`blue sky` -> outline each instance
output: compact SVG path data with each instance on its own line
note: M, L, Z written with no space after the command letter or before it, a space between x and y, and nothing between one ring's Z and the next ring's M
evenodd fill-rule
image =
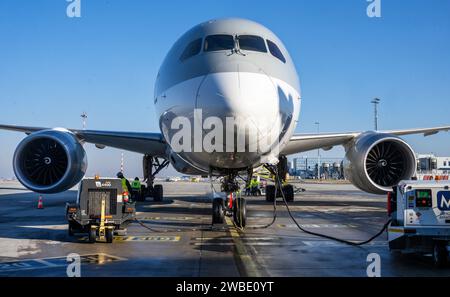
M380 129L423 127L450 124L450 0L382 0L382 18L368 18L365 11L368 4L365 0L243 1L169 1L81 0L81 18L67 18L66 13L67 2L63 0L1 0L0 8L0 105L3 109L0 123L81 128L80 113L85 111L89 114L88 129L142 131L158 131L157 120L152 104L153 84L160 65L166 53L179 36L196 24L216 17L243 17L262 23L276 33L286 44L296 64L301 79L303 103L300 124L296 132L315 132L314 122L320 121L322 131L330 132L367 130L373 128L373 118L370 100L375 97L381 98L380 115ZM89 167L88 174L111 175L118 171L120 163L120 151L112 149L98 150L88 144ZM434 152L440 155L450 155L450 134L445 133L427 138L416 136L406 138L418 152ZM0 132L1 153L0 158L0 178L13 176L11 161L15 146L25 135L11 132ZM139 154L125 153L127 176L141 175L141 162ZM343 151L338 149L330 152L323 152L323 156L343 156Z

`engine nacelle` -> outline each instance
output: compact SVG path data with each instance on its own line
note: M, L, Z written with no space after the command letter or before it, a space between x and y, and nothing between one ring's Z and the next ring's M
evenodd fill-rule
M86 153L82 146L73 133L64 129L54 129L36 132L25 138L18 146L14 154L13 163L14 172L18 180L27 188L35 192L51 194L66 191L78 183L83 177L87 168L87 162Z
M404 141L396 136L388 134L373 132L368 132L361 135L352 142L346 145L346 158L344 162L344 168L345 176L358 188L369 193L378 194L384 194L387 192L392 191L392 187L396 185L402 180L409 179L415 175L416 169L416 159L415 154L411 147Z

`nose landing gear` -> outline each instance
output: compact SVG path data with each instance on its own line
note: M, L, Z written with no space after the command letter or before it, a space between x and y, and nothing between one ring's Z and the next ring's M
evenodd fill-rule
M240 197L240 189L236 179L236 175L227 175L223 180L221 186L222 193L225 193L225 198L213 198L212 217L212 224L223 224L225 221L225 216L232 217L235 225L239 228L245 228L246 224L246 201L244 197Z
M221 198L216 198L213 200L212 219L212 224L223 224L225 221L225 214L226 210L223 199Z

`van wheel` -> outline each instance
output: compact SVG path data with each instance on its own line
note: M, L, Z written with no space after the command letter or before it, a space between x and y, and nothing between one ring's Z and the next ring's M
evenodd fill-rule
M95 243L96 241L97 234L96 229L91 227L89 230L89 234L88 241L90 243Z
M434 265L438 268L442 268L447 264L448 252L447 250L446 243L440 242L436 242L434 246L433 253L433 259Z
M159 202L163 201L163 186L161 185L156 185L154 186L153 197L155 202Z
M284 186L283 185L283 190L284 196L287 202L291 202L294 201L294 189L293 185L289 184Z
M269 202L273 202L275 199L275 186L273 185L267 185L265 191L266 201Z
M105 234L106 242L108 243L112 243L113 241L113 229L108 228L105 230Z

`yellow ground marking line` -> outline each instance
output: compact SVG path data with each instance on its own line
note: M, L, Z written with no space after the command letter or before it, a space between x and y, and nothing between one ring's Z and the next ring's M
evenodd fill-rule
M181 238L181 236L114 236L114 241L117 242L140 242L151 241L156 242L154 241L165 242L179 242ZM78 239L81 241L86 240L87 240L87 237L82 237Z
M231 227L229 230L235 246L236 250L236 254L238 261L242 264L241 266L244 271L243 272L244 276L249 277L260 277L262 276L259 271L246 247L241 238L238 232L234 227L234 225L229 217L225 217L226 222L229 227ZM238 267L239 270L239 264Z

